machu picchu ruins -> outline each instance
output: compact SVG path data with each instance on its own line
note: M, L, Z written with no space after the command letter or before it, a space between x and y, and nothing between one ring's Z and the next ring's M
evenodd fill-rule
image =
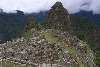
M11 67L98 67L93 61L95 57L94 53L87 43L79 39L77 36L73 35L73 28L72 26L70 14L68 12L63 6L61 2L56 2L56 3L50 10L46 19L40 23L36 23L32 18L30 19L29 20L26 24L24 29L25 29L21 36L17 38L13 39L11 40L13 41L7 41L6 43L0 44L0 59L1 59L6 62L9 61L11 65L11 61L13 63ZM17 64L21 64L24 66L17 66ZM4 66L3 67L10 67L8 66L2 65ZM1 60L0 63L1 64ZM0 66L1 67L3 66Z

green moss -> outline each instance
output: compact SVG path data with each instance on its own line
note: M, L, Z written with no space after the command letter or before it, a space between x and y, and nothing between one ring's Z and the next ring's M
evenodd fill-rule
M76 53L76 51L73 47L69 46L68 45L64 43L56 37L53 35L56 33L50 32L45 32L40 34L42 35L42 36L46 38L46 40L47 40L51 43L55 43L60 45L64 47L69 53L74 54Z

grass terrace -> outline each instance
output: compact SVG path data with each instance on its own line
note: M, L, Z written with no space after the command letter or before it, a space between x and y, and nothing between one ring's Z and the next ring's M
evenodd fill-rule
M51 43L55 43L60 45L64 47L68 52L72 54L76 54L76 51L73 47L69 46L61 41L61 40L54 36L56 34L53 32L44 32L40 34L42 35L41 36L45 37L46 39L47 40Z

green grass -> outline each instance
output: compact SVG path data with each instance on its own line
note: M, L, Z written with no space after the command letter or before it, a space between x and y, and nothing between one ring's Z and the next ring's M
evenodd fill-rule
M30 67L30 65L17 64L14 64L16 63L9 61L11 60L4 60L0 61L0 67Z
M14 67L14 63L8 60L4 60L0 61L0 67Z
M84 64L80 64L81 66L82 67L88 67Z
M68 45L64 43L56 37L53 35L56 33L50 32L45 32L40 34L42 35L42 36L46 38L46 40L47 40L51 43L55 43L60 45L64 47L69 53L74 54L76 53L76 51L73 47L69 46Z
M2 52L2 48L0 48L0 52Z

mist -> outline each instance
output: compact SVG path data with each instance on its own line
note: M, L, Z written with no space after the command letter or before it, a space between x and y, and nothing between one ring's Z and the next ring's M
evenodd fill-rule
M58 1L62 2L62 3L66 9L67 9L69 13L76 13L82 10L85 11L91 11L95 14L100 14L100 0L0 0L0 8L4 10L3 11L8 13L11 12L9 13L14 13L17 11L15 10L20 10L26 13L30 13L44 11L48 10Z

